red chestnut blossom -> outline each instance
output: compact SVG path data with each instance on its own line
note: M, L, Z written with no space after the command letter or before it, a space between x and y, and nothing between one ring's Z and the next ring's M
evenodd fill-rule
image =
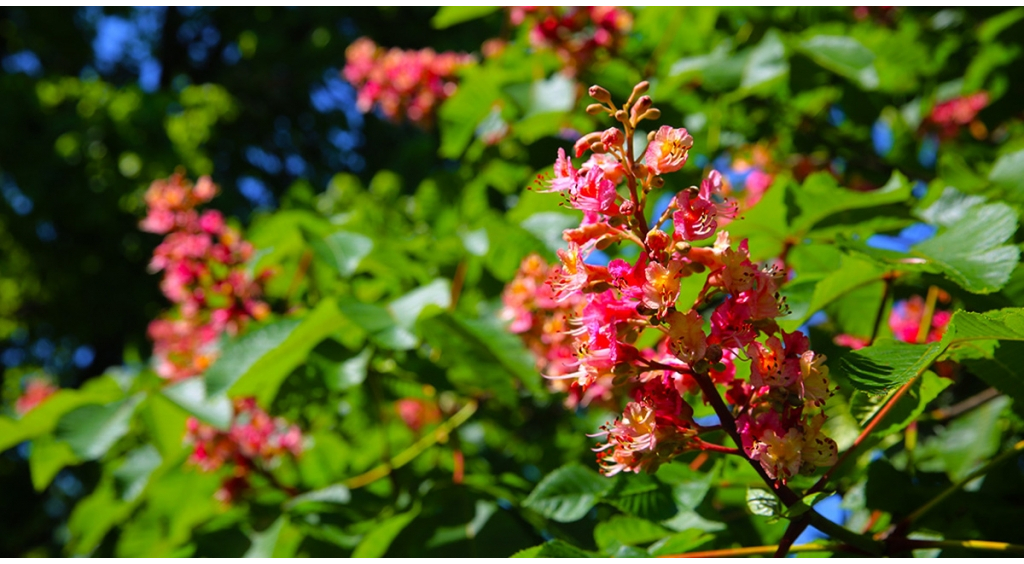
M675 129L666 125L659 128L650 141L645 152L645 161L648 168L655 174L661 174L678 171L685 165L688 157L688 151L693 147L693 137L683 128Z
M388 50L379 47L369 38L363 37L351 44L346 51L346 65L342 73L345 79L358 89L357 104L362 113L368 112L376 105L392 122L400 122L406 119L422 127L429 127L433 124L435 112L440 103L454 94L457 88L456 72L459 68L474 63L472 55L453 53L437 53L431 49L405 51L395 48Z
M172 381L199 375L216 359L216 341L222 333L237 334L252 319L262 319L269 314L268 305L260 300L262 277L254 281L243 266L253 254L252 245L242 239L238 232L226 225L220 211L210 210L199 213L195 207L212 199L218 190L209 177L203 177L193 186L179 171L168 179L154 181L144 197L149 207L147 216L139 226L144 230L166 236L156 249L149 268L154 271L163 271L161 290L177 307L171 312L151 322L148 332L153 342L157 374Z
M608 6L586 7L510 7L510 22L517 27L530 19L532 26L529 31L530 42L535 47L554 50L566 66L567 74L574 75L591 61L599 48L613 51L619 47L632 26L633 18L629 12L621 8Z
M430 399L418 398L401 398L395 404L395 409L405 425L411 429L414 433L418 433L425 426L440 421L441 414L436 401Z
M908 343L917 343L923 321L925 306L925 299L918 295L914 295L908 299L895 302L890 313L889 324L895 338ZM931 324L926 333L925 342L935 342L940 340L951 318L950 311L935 310L932 316Z
M924 125L938 130L940 137L947 139L955 137L962 127L971 125L972 134L977 130L984 132L984 126L977 122L980 128L974 125L977 114L988 105L989 97L988 92L982 91L971 95L958 97L936 104Z
M39 377L33 377L27 381L24 394L17 398L15 405L15 409L18 415L24 415L39 406L60 389L45 378Z
M302 451L302 434L297 426L288 424L283 418L274 418L258 407L254 398L236 399L234 405L235 415L229 430L225 432L200 422L195 417L188 419L185 441L194 447L189 462L197 466L204 472L211 472L226 465L233 465L231 476L224 481L216 496L221 501L230 502L249 486L249 474L258 469L267 470L283 455L299 456Z
M726 232L718 232L719 220L736 217L736 204L723 196L723 176L714 170L700 185L678 192L670 206L675 226L675 238L650 225L643 213L648 193L664 185L661 175L681 169L694 142L685 130L663 126L651 135L644 164L637 163L625 144L641 120L659 117L640 83L623 110L610 104L610 95L599 87L590 88L599 111L615 117L624 128L586 134L577 145L577 157L589 148L597 153L578 170L560 149L549 191L562 192L570 205L582 212L581 226L563 232L569 248L558 253L561 262L548 277L548 287L538 285L539 275L525 276L524 271L537 269L528 261L506 292L506 317L520 333L538 328L528 297L532 293L571 308L559 312L569 320L544 326L536 342L565 344L571 337L575 359L545 373L550 379L566 383L577 397L598 386L604 397L628 399L622 416L602 427L597 459L605 473L650 471L688 450L713 450L745 456L770 479L783 483L795 475L835 463L837 445L821 433L824 401L831 395L825 358L813 352L803 333L782 331L774 320L789 312L779 291L785 277L780 270L751 262L745 240L734 249ZM691 394L696 394L733 420L730 428L738 449L706 442L700 436L704 429L692 420ZM636 244L640 250L635 259L615 258L605 267L587 264L586 259L595 247L605 248L613 243ZM681 296L681 279L703 273L707 277L697 296ZM736 362L750 360L750 378L737 378ZM712 247L694 247L689 244L718 234ZM640 350L637 342L654 343ZM542 349L547 360L554 349Z

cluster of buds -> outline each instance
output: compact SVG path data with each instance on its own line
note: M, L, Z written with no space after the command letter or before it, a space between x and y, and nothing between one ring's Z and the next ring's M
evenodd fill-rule
M235 417L227 433L190 417L187 423L186 443L192 445L194 449L189 461L205 472L212 472L226 465L232 465L232 473L223 483L215 497L224 502L230 502L249 487L249 478L253 471L269 469L282 455L289 454L297 457L302 452L302 434L297 426L288 424L283 418L273 418L257 406L255 398L235 399Z
M663 126L650 132L642 163L635 152L634 135L642 121L660 118L642 81L622 107L615 106L607 90L594 85L589 94L598 102L587 107L588 114L611 116L623 126L583 135L575 146L576 156L593 153L578 169L560 149L548 191L562 193L569 205L583 212L582 224L563 233L569 249L559 252L561 261L548 278L552 298L561 303L581 302L581 313L569 322L575 355L572 372L546 376L565 380L583 393L599 382L610 381L618 398L630 398L621 417L601 428L605 443L596 449L604 473L648 471L688 450L732 451L760 465L766 475L782 484L794 474L834 463L837 445L821 433L824 403L830 392L823 356L813 353L804 334L783 332L774 320L789 312L778 291L785 278L776 268L761 268L750 260L746 241L734 248L727 233L717 231L721 221L736 217L737 205L722 196L723 175L713 170L701 184L678 192L662 215L650 222L645 214L650 193L666 184L665 176L684 167L694 140L685 129ZM707 442L700 436L719 427L703 427L693 420L693 407L684 400L692 392L711 404L740 449ZM595 249L607 249L618 244L619 256L604 266L589 264L586 257ZM681 296L681 279L696 275L707 276L697 296ZM750 378L737 377L736 362L750 360ZM654 341L655 345L641 349L636 343ZM636 259L625 259L638 246ZM662 231L671 217L671 232ZM713 239L712 246L697 246Z
M145 195L149 213L139 227L145 231L166 236L156 249L149 268L154 272L163 271L161 290L177 306L172 312L151 322L147 333L153 341L157 372L164 378L178 380L201 374L216 358L216 340L222 333L237 334L249 320L266 318L270 308L260 300L262 277L254 281L244 266L253 254L252 245L242 239L237 231L226 225L223 216L216 210L197 211L196 207L212 199L218 189L208 177L203 177L194 186L179 171L168 179L154 181Z
M25 391L21 396L17 398L15 405L15 410L19 416L23 416L40 405L61 388L52 384L48 379L41 377L33 377L28 379L25 385Z
M565 64L569 74L573 75L592 60L595 52L600 48L611 50L618 48L632 27L633 19L629 12L621 8L610 6L591 7L515 7L510 9L510 20L513 25L520 26L529 18L534 22L529 32L531 44L539 48L553 49Z
M966 126L975 138L982 139L987 135L987 129L982 121L976 119L977 114L988 105L989 97L988 92L982 91L968 96L961 96L936 104L923 124L924 128L937 131L941 139L950 139L956 137L962 128Z
M456 72L459 68L474 63L472 55L450 52L438 53L429 48L420 50L385 49L375 44L371 39L363 37L351 44L346 51L346 65L342 72L343 77L358 90L357 107L366 114L376 105L389 120L397 123L406 119L424 128L432 126L437 108L442 102L454 94L457 88Z

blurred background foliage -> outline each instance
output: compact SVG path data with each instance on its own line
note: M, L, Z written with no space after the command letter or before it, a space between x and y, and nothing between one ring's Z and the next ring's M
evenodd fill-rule
M539 377L530 354L498 319L501 292L529 252L554 260L563 230L577 221L554 197L526 189L578 135L607 126L584 113L586 85L599 82L619 99L645 78L667 124L686 126L695 138L690 183L712 167L732 174L738 190L752 166L772 176L771 191L729 230L762 261L786 253L798 276L788 289L794 328L811 321L815 348L836 359L847 353L831 342L837 333L866 337L893 301L941 287L947 309L983 310L1024 305L1024 276L1017 265L1019 212L1024 202L1024 9L650 8L627 10L633 19L613 43L571 56L531 40L532 19L517 25L506 10L411 8L3 8L0 15L0 350L5 410L0 426L0 555L209 556L506 556L552 539L543 554L645 555L778 542L786 523L747 513L745 496L757 475L732 461L667 467L656 476L597 478L587 436L613 415L599 409L567 410ZM192 178L210 174L222 191L212 203L257 247L252 266L274 271L264 293L274 315L237 340L224 339L221 359L205 378L168 387L153 371L146 325L169 306L147 265L160 237L139 231L146 187L180 167ZM836 486L849 527L879 531L1020 439L1019 376L995 386L1003 395L957 419L932 418L904 434L912 418L956 405L995 384L957 368L955 384L928 371L906 419L885 426ZM472 53L477 62L458 71L459 90L437 109L437 128L426 129L357 109L357 90L341 76L348 46L364 35L384 47ZM197 472L181 439L189 416L222 426L231 420L231 398L256 394L264 410L300 425L307 448L254 476L249 493L228 505L213 498L225 474ZM949 500L956 511L929 514L922 537L1020 541L1012 511L1024 501L1020 457ZM834 364L841 392L830 412L839 447L847 447L880 399L858 390ZM963 234L962 244L914 248L927 262L919 269L897 261L921 241L903 230L921 223ZM936 106L983 92L987 102L951 131L933 119ZM60 386L59 394L19 419L12 405L39 374ZM365 484L354 480L408 453L407 463ZM536 483L558 467L546 485L569 500L544 503ZM401 412L407 400L421 401L415 426ZM991 229L986 236L956 223L965 217ZM885 275L900 273L891 293Z

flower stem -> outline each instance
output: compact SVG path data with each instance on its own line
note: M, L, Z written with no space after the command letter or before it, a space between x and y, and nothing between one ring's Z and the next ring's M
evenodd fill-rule
M452 431L465 422L477 409L478 405L475 399L471 401L445 422L437 427L432 433L424 436L408 448L394 456L389 462L383 463L364 473L345 480L342 484L351 489L362 487L391 474L393 470L398 469L414 459L428 448L446 439Z
M659 558L704 558L770 555L775 553L778 547L774 545L761 546L730 548L663 556ZM838 547L832 544L811 543L791 547L789 551L794 553L801 552L836 551Z

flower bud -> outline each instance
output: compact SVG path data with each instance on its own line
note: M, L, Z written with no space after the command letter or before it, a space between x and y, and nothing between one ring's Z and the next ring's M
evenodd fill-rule
M650 84L648 81L642 81L635 86L632 93L633 96L639 96L644 94L648 91Z
M615 119L621 122L625 120L626 118L626 113L622 110L617 110L614 115Z
M712 363L718 363L721 359L723 355L722 347L718 344L714 344L709 346L705 355L705 359Z
M622 203L619 208L620 215L630 215L634 213L635 209L634 203L630 199Z
M591 115L599 115L608 111L606 107L601 104L595 103L587 106L586 112Z
M631 109L631 121L635 123L640 120L638 118L648 111L652 105L652 99L648 96L642 96Z
M590 149L593 153L598 154L603 154L608 151L608 147L605 143L601 142L595 142L590 145Z
M609 128L602 133L600 140L608 146L620 146L623 142L623 133L617 128Z
M659 176L655 176L652 180L651 184L653 188L661 188L663 187L665 183L664 178Z
M590 145L600 140L600 133L596 132L592 132L585 135L578 139L574 145L575 155L578 157L582 156L585 151L590 148Z
M597 100L602 103L611 104L611 96L609 92L602 87L597 85L594 85L589 88L588 92L591 97Z
M662 230L655 228L648 232L645 240L647 247L653 251L662 251L668 248L671 243L671 237Z
M649 143L653 140L657 133L657 130L653 130L648 133L647 138Z
M646 177L648 173L648 169L646 165L642 163L636 163L633 168L634 176L638 178L642 178Z
M651 108L642 115L640 117L641 120L647 119L648 120L656 120L660 118L661 114L660 110L656 108Z
M684 256L688 254L692 248L691 244L684 241L682 241L675 244L675 251L679 253Z

